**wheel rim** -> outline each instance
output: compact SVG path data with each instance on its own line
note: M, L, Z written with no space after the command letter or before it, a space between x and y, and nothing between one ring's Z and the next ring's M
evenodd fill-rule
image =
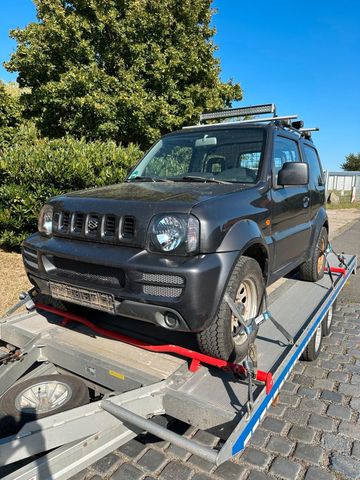
M46 413L61 407L63 405L68 401L72 394L72 390L70 386L62 382L54 380L54 381L39 382L29 387L24 388L17 396L15 400L15 408L23 413L34 414L41 414Z
M251 279L247 279L240 283L240 284L235 297L235 303L241 307L242 312L242 316L246 322L247 321L256 316L258 308L258 296L255 282ZM234 315L232 315L231 320L232 335L235 343L237 344L241 344L245 342L247 338L247 336L239 322L238 318Z
M321 342L322 334L322 328L321 323L317 328L315 334L315 338L314 347L316 353L319 350Z
M333 318L333 306L331 306L328 311L327 316L326 323L328 331L329 330L331 326Z
M321 241L319 247L319 255L317 263L317 269L318 273L320 273L324 265L325 261L325 257L324 253L326 245L325 244L325 239L321 237Z

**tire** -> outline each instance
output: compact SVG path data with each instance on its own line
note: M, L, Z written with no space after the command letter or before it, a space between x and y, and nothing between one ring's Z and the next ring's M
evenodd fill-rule
M257 330L252 333L249 340L238 325L236 318L232 313L227 303L223 299L216 314L211 324L207 329L197 334L198 343L201 351L208 355L226 360L236 361L239 362L246 356L249 342L252 343L255 339L257 334ZM262 300L264 289L264 284L262 271L258 263L254 259L241 255L230 277L226 290L226 292L236 303L245 305L244 319L254 318L259 314L259 310Z
M16 384L5 393L0 400L0 410L3 417L1 420L2 433L6 432L8 434L18 431L25 423L42 418L90 403L89 402L89 391L86 385L83 381L76 377L68 375L57 375L47 375L41 376ZM57 390L50 391L50 400L53 398L52 406L48 401L46 386L52 388L56 387ZM37 398L38 389L42 389L43 393L43 405L41 405Z
M308 361L312 361L316 360L320 352L322 343L323 335L323 322L320 323L320 324L315 331L315 332L304 351L301 356L301 360Z
M322 322L323 329L322 327L322 329L323 337L327 337L331 333L331 329L333 320L333 315L336 309L336 300L331 306L328 311Z
M326 228L322 227L316 241L312 244L310 258L304 263L299 267L300 274L300 278L306 281L315 282L323 278L324 274L326 259L322 252L324 252L328 245L328 234Z

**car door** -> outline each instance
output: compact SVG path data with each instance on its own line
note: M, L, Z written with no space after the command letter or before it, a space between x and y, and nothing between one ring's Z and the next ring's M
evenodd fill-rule
M319 157L316 149L312 146L305 144L303 146L304 157L309 165L310 180L309 181L310 192L311 212L311 220L314 218L320 207L324 205L325 201L325 184L324 177Z
M273 182L273 186L271 194L272 200L272 235L275 253L273 269L274 273L284 270L290 271L292 264L295 268L295 263L299 264L305 257L309 244L311 231L310 228L310 196L308 185L278 186L277 181L278 173L284 164L288 162L303 162L298 142L296 139L281 135L276 135L274 139L272 164Z

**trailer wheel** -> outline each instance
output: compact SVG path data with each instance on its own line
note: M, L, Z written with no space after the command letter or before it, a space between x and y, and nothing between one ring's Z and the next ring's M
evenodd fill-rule
M257 330L252 333L249 340L243 329L236 318L232 313L227 303L223 300L213 321L209 327L197 335L200 350L204 353L225 360L240 361L246 356L248 348L248 344L254 341L257 334ZM256 317L258 314L264 291L264 285L262 273L260 266L254 259L241 255L231 275L226 291L236 304L243 306L243 315L246 320Z
M331 330L333 318L334 311L336 310L336 300L329 309L327 313L322 322L323 332L323 337L324 337L328 336L331 332Z
M323 333L323 322L321 322L319 326L316 329L312 337L307 346L303 352L301 356L301 360L308 361L312 361L316 360L320 352L322 343Z
M21 426L28 422L81 406L89 402L89 391L86 385L83 381L76 377L68 375L44 375L16 384L3 395L0 401L0 411L8 417L8 426L18 430Z
M326 228L322 227L319 235L317 239L313 244L311 248L310 258L299 267L300 275L300 279L307 281L315 282L323 278L324 274L326 260L323 252L327 249L328 245L328 234Z

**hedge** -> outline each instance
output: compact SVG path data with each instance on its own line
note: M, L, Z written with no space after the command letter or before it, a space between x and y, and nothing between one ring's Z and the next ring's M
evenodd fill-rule
M41 207L49 197L71 191L121 182L126 175L129 168L140 158L142 153L138 147L132 144L127 147L118 146L112 141L103 142L97 141L87 143L83 140L78 140L71 137L65 137L61 139L50 140L46 139L38 139L28 142L21 142L3 151L0 157L0 246L9 249L18 249L23 239L32 232L36 231L38 214Z

